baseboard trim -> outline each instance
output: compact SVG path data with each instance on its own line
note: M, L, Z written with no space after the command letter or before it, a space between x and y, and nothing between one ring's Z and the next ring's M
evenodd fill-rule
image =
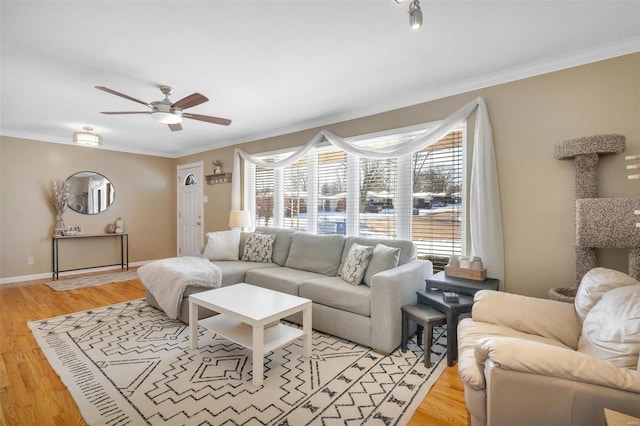
M47 272L43 273L12 277L0 278L0 285L17 283L21 282L44 279L48 278L52 279L52 272ZM58 275L61 277L69 276L87 273L104 271L121 270L120 266L107 266L109 267L90 268L66 272L62 272ZM132 267L141 266L155 260L150 260L146 261L130 262L128 266Z

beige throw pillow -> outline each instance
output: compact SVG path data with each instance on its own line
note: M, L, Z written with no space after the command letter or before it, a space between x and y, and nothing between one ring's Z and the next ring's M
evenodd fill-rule
M354 243L350 248L341 273L342 279L353 285L358 285L361 283L374 250L373 246L364 246Z
M364 283L370 287L373 276L378 273L398 266L401 249L391 247L381 244L377 244L374 248L372 256L364 276Z

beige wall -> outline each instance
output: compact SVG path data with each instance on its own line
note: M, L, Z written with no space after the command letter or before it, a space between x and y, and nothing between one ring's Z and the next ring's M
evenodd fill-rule
M142 261L176 256L176 207L175 160L171 159L6 137L0 137L0 279L51 272L51 237L54 224L55 214L50 202L50 179L65 179L73 173L85 170L96 171L108 177L114 185L116 192L114 204L105 212L94 215L83 215L67 209L63 216L65 223L82 225L85 233L104 233L107 225L120 216L124 220L125 232L129 233L130 262ZM61 265L62 269L119 262L119 245L114 238L66 242L61 242ZM35 258L35 265L27 265L29 255Z
M573 285L575 269L574 240L574 164L569 161L558 161L553 158L554 145L566 139L602 133L621 133L627 137L627 153L640 154L640 53L609 60L479 90L377 115L327 126L329 130L346 137L442 119L475 97L482 96L486 100L493 127L502 202L504 237L506 256L506 291L545 297L549 288ZM624 154L602 158L599 165L600 197L640 196L640 183L626 179ZM205 208L205 227L207 231L226 229L231 196L231 184L205 185L209 201ZM252 153L302 145L316 135L319 129L304 131L245 144L241 147ZM201 160L205 161L205 174L212 173L211 160L222 160L226 171L231 171L233 146L178 159L178 165ZM627 271L627 252L612 250L600 253L601 265Z

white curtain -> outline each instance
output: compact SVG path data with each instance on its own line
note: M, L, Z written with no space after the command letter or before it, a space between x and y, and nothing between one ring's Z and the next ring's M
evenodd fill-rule
M298 150L286 158L276 162L265 162L241 149L235 149L233 170L235 177L232 182L232 210L240 210L241 198L240 172L241 166L241 157L244 161L266 168L281 168L293 164L325 140L350 154L365 158L382 159L397 158L411 154L435 143L450 132L458 124L476 111L475 138L473 151L469 208L471 244L471 255L482 257L488 276L497 278L504 283L504 254L501 209L497 173L491 126L486 104L483 98L476 98L446 118L438 127L419 136L407 144L379 149L359 147L327 130L323 130Z

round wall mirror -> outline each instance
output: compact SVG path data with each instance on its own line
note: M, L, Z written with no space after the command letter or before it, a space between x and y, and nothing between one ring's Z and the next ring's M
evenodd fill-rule
M104 211L110 207L113 203L115 198L115 189L112 183L105 176L95 172L87 171L83 171L74 174L67 179L69 186L70 194L68 202L68 207L76 212L84 214L96 214Z

